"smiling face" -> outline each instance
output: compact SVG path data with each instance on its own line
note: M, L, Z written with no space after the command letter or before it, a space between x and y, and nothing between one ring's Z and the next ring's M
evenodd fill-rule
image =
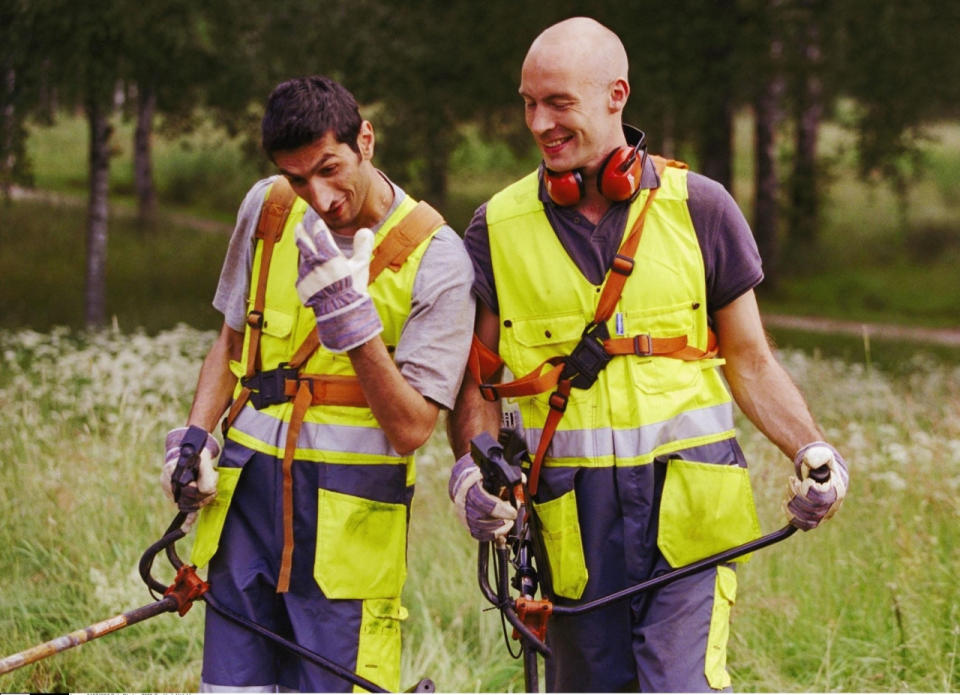
M575 18L550 27L534 41L523 63L519 93L524 100L525 121L543 155L544 163L549 169L560 172L581 168L588 177L594 175L608 153L625 142L621 125L621 114L630 91L626 78L626 54L618 38L603 26L587 18Z
M544 162L549 169L560 172L582 167L589 170L598 166L611 147L607 146L609 126L605 101L606 91L577 71L538 62L524 64L520 92L524 102L525 121L543 155Z
M368 121L363 121L357 141L359 152L337 139L332 131L327 131L323 137L299 148L274 152L273 159L281 174L287 178L295 192L315 210L332 231L348 235L361 226L371 226L380 219L373 209L374 200L371 192L378 175L371 162L374 140L373 127Z

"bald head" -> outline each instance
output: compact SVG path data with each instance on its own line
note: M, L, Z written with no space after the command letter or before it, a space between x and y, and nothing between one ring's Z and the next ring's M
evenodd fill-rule
M573 71L603 88L618 79L628 80L628 61L625 49L618 36L612 31L592 18L574 17L548 27L532 43L524 61L524 69L537 65L549 65Z
M622 41L611 31L591 18L577 17L565 20L546 29L533 41L523 62L519 92L524 101L526 123L543 155L546 166L553 171L582 170L588 179L595 173L612 150L626 143L621 120L630 90L627 78L628 62Z

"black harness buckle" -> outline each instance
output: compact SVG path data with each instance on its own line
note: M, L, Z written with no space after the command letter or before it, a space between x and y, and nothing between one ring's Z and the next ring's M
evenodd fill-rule
M585 329L579 342L572 352L564 361L564 366L560 379L570 379L573 387L581 389L589 389L597 379L599 374L614 357L606 352L603 341L610 337L605 323L599 323L591 322Z
M287 402L290 398L285 391L285 384L287 379L298 380L298 369L282 364L275 369L259 372L250 377L241 377L241 384L252 391L249 397L250 402L259 410L271 405Z

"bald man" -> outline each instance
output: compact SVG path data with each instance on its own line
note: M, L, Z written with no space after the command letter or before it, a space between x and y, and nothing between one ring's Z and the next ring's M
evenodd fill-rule
M500 541L512 530L514 509L488 494L468 453L470 438L484 431L496 436L502 424L520 431L535 459L527 474L527 490L540 521L549 568L540 567L542 595L558 604L577 606L754 538L760 534L743 454L735 438L731 396L759 429L795 462L785 510L792 524L808 531L833 514L844 497L848 474L841 456L824 440L801 395L769 349L753 290L764 276L753 236L737 205L720 184L646 152L643 133L623 123L622 114L630 92L626 51L615 33L589 18L572 18L546 29L532 44L523 63L520 88L526 123L544 157L540 168L502 190L476 211L464 239L474 264L477 307L472 373L466 377L448 427L456 460L448 492L475 539ZM554 656L545 662L549 691L702 691L730 689L726 658L730 611L736 596L736 569L731 563L706 570L626 601L576 617L552 617L547 634ZM503 384L502 363L513 375L541 377Z

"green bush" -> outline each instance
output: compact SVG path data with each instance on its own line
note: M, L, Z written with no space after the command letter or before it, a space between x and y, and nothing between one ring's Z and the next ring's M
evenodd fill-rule
M252 153L240 138L230 138L225 133L205 124L195 132L164 143L156 154L155 179L159 195L165 201L178 206L235 212L248 188L267 172L268 168L259 152Z

